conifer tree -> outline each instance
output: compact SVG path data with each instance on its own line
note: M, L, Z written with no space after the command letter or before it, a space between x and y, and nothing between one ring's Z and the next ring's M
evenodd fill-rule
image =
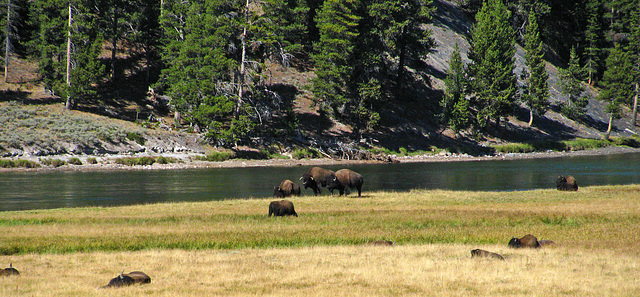
M534 115L543 115L548 108L548 104L549 90L547 82L549 76L546 71L544 58L543 44L540 38L536 14L532 10L529 14L529 21L525 38L526 48L525 46L526 53L525 58L528 71L527 91L523 94L523 98L530 111L530 117L528 125L532 126Z
M601 0L588 0L586 5L587 13L587 27L585 31L586 46L585 50L586 58L585 68L588 75L587 79L589 85L594 85L600 71L601 65L601 59L603 43L603 34L602 27L600 23L602 19Z
M516 86L516 78L514 72L515 67L514 63L515 47L514 32L509 21L510 13L501 0L486 0L476 16L476 24L472 31L472 38L469 58L473 61L469 68L472 79L472 87L476 97L474 107L477 111L477 122L481 129L487 128L492 121L497 126L501 118L510 115L515 98Z
M584 115L587 104L588 105L589 101L588 97L583 95L585 88L581 82L586 76L583 69L579 63L579 59L575 47L571 49L569 63L567 69L559 69L560 78L559 85L562 94L568 95L569 99L567 104L561 102L561 113L570 118L576 120L580 119Z
M608 103L606 109L610 116L607 130L604 136L605 139L608 139L612 129L613 119L619 119L622 115L622 106L630 103L635 93L634 87L635 78L629 73L633 73L633 65L629 52L622 49L620 45L616 44L615 48L611 49L608 57L606 60L606 68L601 82L602 90L597 98Z
M442 112L442 119L444 123L448 125L451 129L457 133L460 131L470 127L471 121L471 115L467 98L466 97L466 86L468 83L458 44L456 43L452 54L449 61L449 67L445 81L445 94L441 102Z

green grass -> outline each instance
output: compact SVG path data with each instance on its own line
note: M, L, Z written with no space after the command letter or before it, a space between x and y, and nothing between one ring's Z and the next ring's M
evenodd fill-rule
M19 159L15 160L4 159L0 159L0 168L36 168L41 166L36 162L28 160Z
M146 156L142 157L129 157L119 158L115 159L115 163L118 164L130 166L142 166L153 165L154 163L163 164L175 163L179 161L175 158L161 156L157 157Z
M524 153L548 151L574 151L594 149L612 146L640 147L640 140L636 137L624 138L626 137L612 137L610 140L577 138L572 140L562 141L536 141L524 143L511 143L493 146L494 152L505 153Z
M640 209L636 200L640 185L629 186L585 187L576 193L542 190L515 192L470 192L417 190L406 193L390 193L386 192L366 193L363 198L348 197L306 196L291 198L300 217L266 218L269 199L230 200L195 203L168 203L108 208L82 208L5 212L0 222L0 254L51 253L65 253L95 251L125 251L159 249L182 249L191 250L302 247L321 245L357 245L382 238L394 241L398 244L506 244L511 237L532 233L540 238L569 243L589 249L611 249L635 254L640 248L640 243L627 235L640 233Z

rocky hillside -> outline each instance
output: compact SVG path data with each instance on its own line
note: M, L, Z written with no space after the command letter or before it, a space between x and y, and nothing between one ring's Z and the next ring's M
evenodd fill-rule
M109 102L107 106L94 106L75 111L64 111L60 99L44 92L35 75L35 64L16 59L13 65L18 67L10 77L10 83L0 83L0 121L5 123L0 130L0 152L5 156L40 156L66 154L105 154L156 153L205 153L212 148L202 144L201 135L188 132L189 128L176 131L167 125L171 120L170 115L155 112L141 93L132 93L131 97L138 97L129 101ZM296 91L291 94L299 127L299 135L290 141L269 140L258 143L275 147L285 154L295 147L325 145L390 149L427 150L432 148L469 147L468 151L495 143L516 142L546 139L561 140L576 138L600 138L606 129L608 121L604 104L591 98L586 119L581 122L572 121L558 113L559 103L569 99L560 94L557 85L558 63L548 62L547 67L550 78L552 109L542 118L536 118L533 127L527 127L528 113L523 107L499 130L481 139L455 138L451 132L432 125L433 121L424 121L425 117L434 117L438 115L422 113L419 106L392 110L385 116L389 119L374 133L355 143L349 141L350 127L337 122L323 122L310 100L311 96L305 88L314 72L276 66L270 67L270 83L290 87ZM434 91L427 96L441 96L449 58L457 42L465 60L469 46L467 36L472 27L472 21L454 2L435 0L437 11L430 27L437 46L425 61L431 66L429 74ZM630 136L640 133L640 129L630 123L630 110L625 110L625 117L614 122L613 136ZM518 73L524 66L524 51L518 47L516 60ZM146 120L153 112L161 122ZM551 56L550 61L559 60Z

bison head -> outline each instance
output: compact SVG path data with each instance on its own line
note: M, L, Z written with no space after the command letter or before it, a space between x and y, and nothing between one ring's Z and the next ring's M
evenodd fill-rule
M509 247L518 248L519 248L521 244L519 239L515 237L514 237L509 241L508 245Z
M282 198L285 197L284 192L281 187L274 187L274 192L273 196L278 198Z
M312 175L308 173L304 173L300 179L301 180L304 182L302 183L305 189L312 187L311 188L317 187L317 184Z

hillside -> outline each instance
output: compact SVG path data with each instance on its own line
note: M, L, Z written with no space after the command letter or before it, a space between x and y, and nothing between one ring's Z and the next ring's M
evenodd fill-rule
M6 124L0 130L0 151L5 157L58 155L62 154L83 155L146 153L154 154L185 153L203 154L215 148L203 144L201 135L192 132L192 127L172 128L171 113L154 107L146 91L129 87L142 85L139 77L131 77L126 87L119 88L108 102L89 102L78 107L78 111L63 111L62 99L44 91L38 80L35 63L13 57L9 83L0 83L0 120ZM559 58L550 56L547 65L551 95L551 110L542 117L535 120L534 127L527 127L528 110L522 108L499 129L479 139L468 137L455 138L452 132L431 124L425 118L438 116L419 106L390 106L379 129L356 142L350 138L351 128L339 122L322 120L310 99L312 95L305 88L314 75L312 71L272 65L269 69L269 85L278 86L282 96L291 101L298 123L298 136L291 139L263 139L254 143L253 149L267 148L289 155L293 149L308 146L331 152L345 148L349 150L376 149L396 151L400 149L429 151L435 147L475 154L485 153L484 147L494 144L540 140L566 140L576 138L600 138L606 129L608 120L603 103L591 98L586 118L580 122L575 122L559 114L559 104L568 99L560 95L557 85ZM430 26L436 46L425 62L430 66L429 77L432 90L425 96L441 96L449 58L455 44L459 43L465 62L469 44L466 37L472 26L472 20L452 1L435 0L437 11ZM640 133L640 129L630 123L630 110L625 110L624 118L615 121L612 136L631 136ZM524 50L518 47L516 59L518 73L524 66Z

